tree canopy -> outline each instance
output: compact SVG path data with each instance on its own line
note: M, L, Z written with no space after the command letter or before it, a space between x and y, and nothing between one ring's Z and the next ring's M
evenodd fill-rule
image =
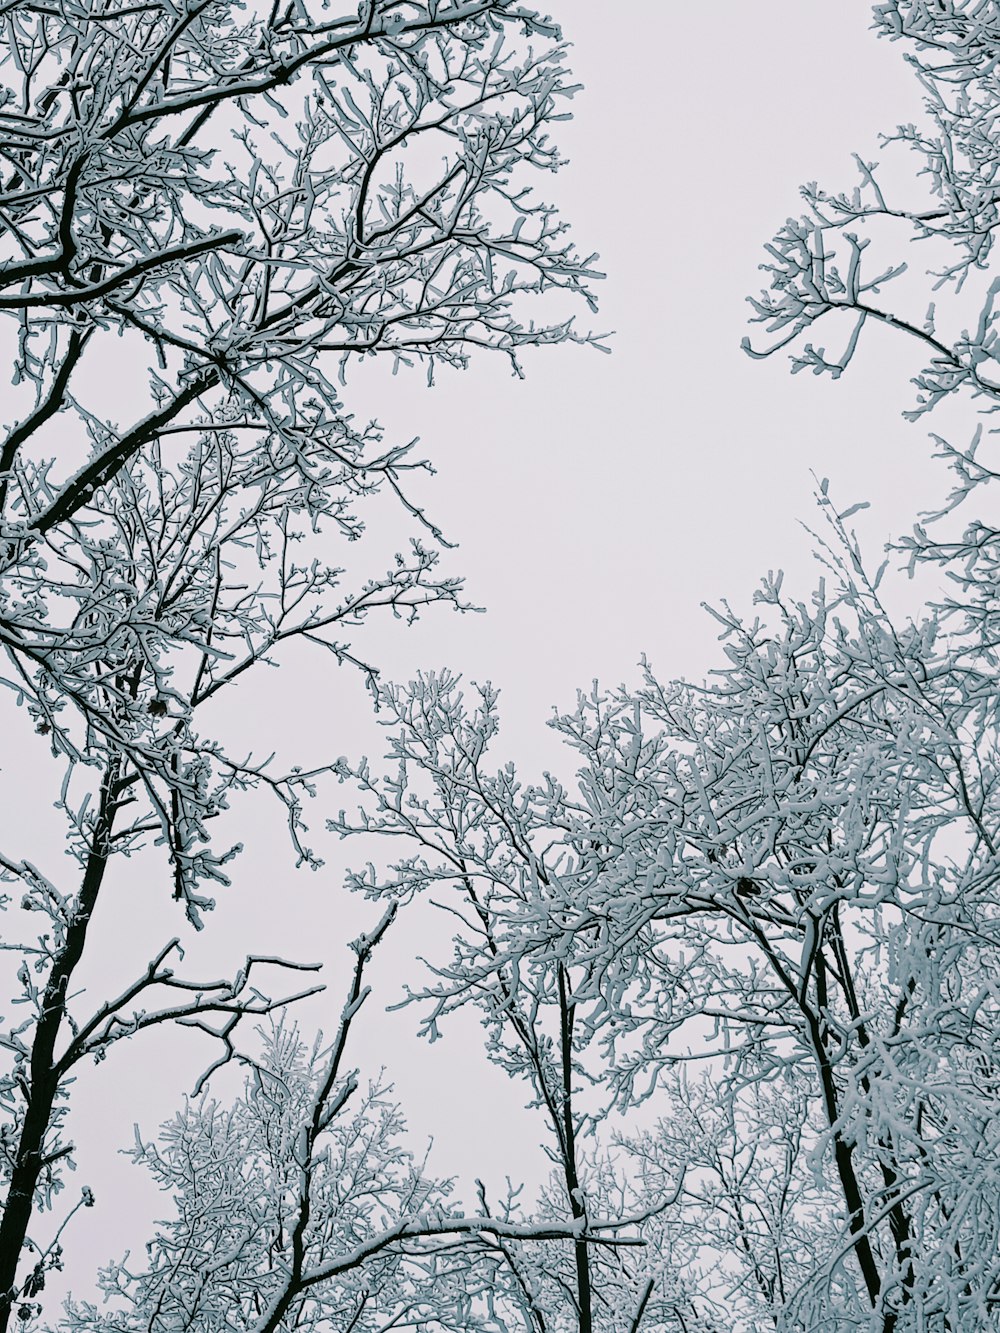
M41 5L32 0L5 13L2 187L0 313L7 314L23 410L0 446L0 634L9 665L3 681L65 770L57 801L75 871L68 879L30 851L0 847L2 875L23 896L7 904L18 1018L0 1037L9 1062L0 1075L0 1328L50 1319L43 1296L91 1190L65 1204L68 1090L83 1063L164 1023L212 1033L219 1055L156 1142L138 1132L132 1156L167 1194L169 1217L98 1279L106 1303L69 1302L62 1323L79 1333L233 1329L522 1333L988 1333L1000 1311L998 610L1000 526L992 516L992 430L980 419L968 444L931 436L954 480L938 507L871 561L825 479L817 484L816 580L767 576L748 611L715 606L723 655L704 682L673 681L644 661L635 683L587 690L551 721L578 768L574 781L494 760L500 692L443 669L387 683L353 641L369 615L464 604L460 580L439 571L440 532L407 494L408 451L354 428L341 399L353 356L461 366L476 348L502 351L578 338L569 307L597 276L523 178L560 164L548 132L572 91L553 22L509 0L368 0L343 19L305 1L258 12L219 4ZM1000 406L993 256L1000 7L995 0L893 0L873 6L875 33L901 47L925 93L925 120L885 135L883 164L859 157L854 188L803 187L803 211L768 242L746 351L839 379L865 351L870 325L896 330L927 356L907 415L922 423L947 400L985 418ZM227 980L187 975L174 938L114 997L75 990L107 872L145 845L162 848L163 882L187 926L202 928L234 848L212 846L213 820L246 788L274 793L300 864L313 864L304 801L315 794L337 835L391 840L395 861L350 873L348 887L373 901L332 1038L305 1038L284 1008L317 987L312 967L259 953ZM552 1171L534 1195L512 1173L506 1194L433 1175L377 1067L354 1069L372 951L421 896L442 909L440 939L402 980L425 1037L435 1039L466 1008L480 1019L485 1057L522 1086ZM388 763L332 759L309 772L234 753L202 729L200 707L296 640L364 671L388 739ZM334 535L363 542L365 502L379 490L395 497L412 541L388 572L354 579L331 556ZM109 422L88 395L111 345L143 361L146 402ZM892 612L891 583L908 567L939 588L912 620ZM247 1082L228 1100L208 1080L236 1060ZM814 342L822 322L838 351Z

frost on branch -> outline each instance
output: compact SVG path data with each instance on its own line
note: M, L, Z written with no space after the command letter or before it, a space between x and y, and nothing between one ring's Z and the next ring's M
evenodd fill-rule
M597 1128L612 1106L627 1114L646 1100L662 1114L657 1131L620 1140L690 1281L708 1249L722 1251L724 1266L701 1273L692 1302L706 1319L720 1290L747 1327L813 1328L915 1330L945 1316L947 1328L989 1329L1000 1300L1000 1195L991 1169L1000 1138L996 1106L998 807L995 674L932 614L923 624L895 625L839 516L819 551L832 576L807 603L789 598L779 576L764 581L754 619L717 609L727 662L705 686L662 682L648 666L638 687L581 694L576 709L553 720L581 764L573 786L491 766L488 750L499 726L495 691L485 686L466 704L457 679L445 674L381 690L395 766L383 777L362 763L354 772L366 799L360 820L339 817L334 828L404 837L413 850L384 877L373 870L353 876L354 886L381 899L427 893L449 911L454 952L431 958L431 978L414 995L432 1032L459 1005L483 1008L494 1058L563 1110L589 1079L603 1111L566 1122L576 1135ZM560 1138L556 1113L554 1159L593 1179Z
M995 65L1000 52L1000 10L993 0L939 5L927 0L894 0L874 6L876 32L897 42L924 92L924 119L881 135L879 161L856 154L857 182L850 190L829 190L812 181L800 190L808 212L788 220L766 247L767 290L751 300L753 322L764 326L764 334L743 341L750 355L766 356L790 346L793 369L840 375L852 361L866 325L880 324L907 334L925 365L913 379L918 394L910 418L920 417L956 391L968 388L988 413L995 408L1000 392L995 281L991 281L994 238L1000 218L994 173L999 149ZM930 279L922 292L915 281L895 281L921 263ZM833 353L809 340L820 325L837 350Z
M536 1217L525 1215L515 1190L492 1209L481 1186L477 1212L462 1210L451 1182L432 1179L402 1143L403 1118L379 1080L363 1089L358 1074L343 1063L349 1034L368 992L361 981L368 958L396 914L391 905L374 931L357 942L355 972L337 1032L329 1047L306 1047L295 1029L280 1023L262 1031L263 1051L251 1061L243 1093L228 1107L205 1095L162 1127L158 1145L137 1136L132 1155L171 1197L176 1211L146 1246L146 1255L127 1256L100 1275L106 1307L70 1303L67 1323L72 1330L149 1330L237 1328L259 1333L290 1327L320 1330L333 1327L371 1333L402 1325L444 1327L459 1333L492 1333L517 1326L541 1309L541 1275L562 1249L586 1245L617 1253L637 1243L628 1224L599 1216L573 1220L557 1209Z
M7 10L0 55L10 89L0 119L7 146L0 282L0 321L15 346L23 415L0 446L5 518L41 534L64 522L137 451L164 432L190 430L199 413L292 450L318 435L335 451L343 414L334 380L353 356L387 355L397 363L464 365L472 348L498 349L515 365L522 348L576 338L572 306L589 297L590 261L577 255L553 209L532 194L532 175L561 165L549 131L575 90L566 74L556 28L513 2L374 0L339 18L319 3L245 9L224 3L123 5L107 10L85 3L59 12L25 1ZM130 349L150 359L145 409L112 423L89 407L96 370ZM20 480L24 466L55 453L58 462L42 492Z
M574 93L556 25L513 0L371 0L340 13L323 4L38 3L18 0L4 10L0 42L0 339L14 380L0 440L0 695L23 710L63 770L50 795L64 821L69 864L25 843L29 829L4 828L0 878L15 889L4 934L17 1010L4 1018L1 1159L8 1183L0 1226L0 1328L39 1316L42 1260L56 1267L66 1218L53 1222L51 1246L35 1227L72 1158L62 1130L70 1068L157 1021L211 1028L229 1059L235 1022L278 1005L256 987L261 968L282 960L252 957L234 979L199 981L176 966L175 940L136 965L118 996L81 999L79 975L109 872L145 847L188 924L200 929L238 848L211 837L235 795L256 787L280 803L298 863L318 867L302 808L334 763L283 768L248 735L228 748L206 728L206 706L299 642L374 679L376 668L356 642L368 618L385 613L409 621L434 602L461 609L460 581L437 568L444 537L409 492L419 459L352 422L343 391L354 358L382 356L392 365L463 366L475 348L501 352L518 374L524 348L591 338L572 322L595 272L533 185L561 162L550 132ZM399 505L398 552L359 569L370 500L380 492Z

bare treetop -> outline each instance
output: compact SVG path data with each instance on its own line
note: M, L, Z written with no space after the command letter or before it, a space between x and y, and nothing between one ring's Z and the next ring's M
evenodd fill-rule
M212 848L210 830L235 794L256 786L278 798L299 864L320 864L307 842L301 804L336 762L278 770L250 735L230 751L202 729L203 706L297 640L375 677L355 638L372 613L410 620L432 602L461 609L460 579L436 569L443 535L407 492L412 445L384 442L378 427L356 428L340 393L351 357L388 355L392 365L463 366L474 348L502 352L517 373L523 348L590 337L572 324L594 270L574 249L553 207L531 193L539 175L561 165L550 131L573 94L557 26L514 0L371 0L339 16L323 3L13 2L0 18L0 343L14 369L9 419L0 431L0 694L25 710L62 770L49 797L64 820L65 846L31 848L29 829L4 828L0 881L19 886L4 929L4 947L24 956L13 984L20 1009L0 1035L0 1170L7 1192L0 1220L0 1328L37 1317L46 1273L59 1266L66 1213L47 1233L39 1212L52 1204L74 1149L64 1132L66 1087L83 1061L101 1062L108 1047L161 1024L192 1026L218 1039L219 1064L233 1057L236 1025L315 989L308 983L278 1002L258 988L272 969L304 970L293 961L252 954L231 980L188 977L177 938L128 965L125 988L108 995L81 992L78 977L109 870L143 847L163 848L163 884L194 928L212 905L205 882L227 883L225 866L238 847ZM395 500L404 533L372 571L337 555L365 534L368 500L382 491ZM407 1215L397 1240L438 1233ZM580 1244L581 1224L556 1231Z
M501 0L446 4L382 0L341 19L299 2L254 13L225 4L17 5L7 11L0 56L8 90L0 115L5 140L0 305L19 338L19 376L29 388L30 411L2 446L0 474L30 467L28 445L58 410L73 411L90 455L38 496L17 485L19 522L41 533L75 513L88 494L164 427L189 426L206 409L231 428L260 428L291 445L338 429L339 402L329 373L350 356L388 352L393 358L460 365L475 345L502 350L514 363L521 348L574 336L569 309L525 321L522 297L554 288L584 295L589 262L577 256L552 208L531 196L526 169L552 170L561 160L547 130L574 89L564 74L558 28L521 6ZM88 410L87 378L111 352L110 336L146 340L152 358L148 413L123 424L97 420Z

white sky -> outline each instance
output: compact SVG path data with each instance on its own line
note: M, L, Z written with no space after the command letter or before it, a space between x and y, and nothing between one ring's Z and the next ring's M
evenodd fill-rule
M801 519L813 522L811 469L831 478L838 502L873 501L858 527L874 554L942 492L922 428L901 421L921 357L874 330L843 381L790 376L785 360L754 364L739 349L763 244L787 215L799 212L797 186L809 178L837 187L854 185L851 150L877 157L876 134L918 114L917 90L896 48L873 38L868 0L679 3L675 0L550 0L575 48L571 65L584 86L573 124L556 127L572 163L539 189L562 206L582 249L601 252L598 330L615 329L613 356L571 346L531 355L522 383L497 359L425 389L419 372L390 379L387 367L355 374L345 399L360 418L379 417L390 440L418 436L440 472L419 494L459 549L447 559L487 615L430 614L414 631L395 626L366 640L389 677L444 664L502 686L504 746L530 773L555 760L545 718L596 676L609 685L631 677L643 651L664 676L701 675L715 661L714 626L698 604L725 596L745 608L759 574L783 566L806 592L814 577ZM474 1022L431 1050L413 1044L414 1015L379 1016L375 1005L394 999L415 938L409 927L380 961L368 1024L354 1057L388 1063L418 1139L436 1134L433 1166L472 1179L536 1174L535 1123L520 1109L525 1098L484 1069ZM319 876L293 875L279 815L251 802L243 821L249 848L235 868L236 881L189 955L210 974L234 970L247 948L331 959L331 998L302 1019L331 1026L340 1005L342 942L376 916L374 908L345 901L339 878L354 849L330 846L330 864ZM167 1038L145 1037L83 1075L74 1098L83 1158L76 1182L93 1184L100 1208L65 1239L77 1291L96 1262L142 1244L151 1196L136 1171L108 1155L128 1142L136 1118L149 1133L190 1084L197 1057ZM359 685L315 660L234 695L228 716L243 725L252 712L263 740L324 755L379 753ZM154 856L132 862L105 914L106 931L118 932L101 964L106 981L134 972L140 946L183 931Z
M888 535L907 529L925 496L937 497L944 480L930 468L924 430L901 421L922 352L877 329L843 380L790 375L785 356L754 364L739 348L765 242L788 214L799 213L798 185L815 178L833 187L854 186L853 150L877 156L876 133L918 113L917 89L896 48L869 33L867 0L825 5L798 0L690 5L648 0L611 12L606 0L564 0L559 15L573 44L572 67L585 86L572 124L557 128L571 164L540 190L561 204L582 250L601 251L597 330L614 329L612 356L570 345L528 357L526 382L512 380L504 363L482 359L463 376L445 375L431 392L422 389L419 373L392 381L381 368L357 374L346 398L359 417L378 416L395 439L419 434L440 475L424 490L429 510L461 548L451 565L467 575L470 595L489 609L486 617L435 619L388 646L389 672L446 663L501 684L510 728L525 745L537 744L540 719L597 675L610 685L629 675L642 651L667 675L700 674L711 664L714 629L699 603L725 597L745 606L760 574L778 566L812 579L801 519L815 522L810 469L830 477L840 502L870 499L874 509L858 526L876 554Z

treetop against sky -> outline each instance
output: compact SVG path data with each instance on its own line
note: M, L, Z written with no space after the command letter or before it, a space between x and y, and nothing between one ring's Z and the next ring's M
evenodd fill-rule
M905 0L815 17L789 5L680 14L648 5L642 34L608 32L606 7L584 3L552 18L514 0L367 0L355 7L22 3L3 14L0 321L13 372L0 443L0 639L4 652L4 1018L0 1032L0 1327L423 1330L441 1333L992 1329L1000 1299L995 1043L997 850L995 410L996 3ZM156 1223L115 1199L101 1137L162 1078L167 1121L135 1130L129 1172L159 1188ZM803 484L816 494L809 565L784 559ZM619 680L644 646L656 655L623 683L565 694L597 671ZM563 695L545 738L531 739L527 708ZM680 606L704 602L715 645L701 644ZM510 697L517 725L501 736L499 691ZM773 69L745 59L766 35ZM194 1092L177 1112L182 1063Z

